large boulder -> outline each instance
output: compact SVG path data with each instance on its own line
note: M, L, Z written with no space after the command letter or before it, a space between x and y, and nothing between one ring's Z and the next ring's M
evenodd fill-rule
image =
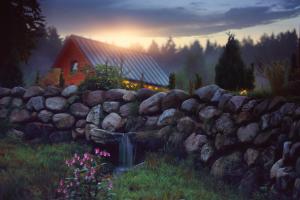
M233 95L229 93L225 93L220 97L219 101L218 106L219 109L224 110L226 105L227 105L227 103L233 96Z
M86 120L81 119L77 121L75 125L76 128L84 128L86 125Z
M225 113L221 115L222 116L218 118L215 123L215 127L216 131L224 134L225 135L230 135L235 133L236 128L234 124L234 122L230 114L229 113Z
M23 98L28 99L35 96L42 96L44 92L44 89L38 86L32 86L30 87L26 90L26 91L23 96Z
M119 111L120 106L120 102L112 101L107 101L102 104L103 106L103 110L108 113L117 112Z
M65 87L61 93L61 95L65 97L69 97L76 94L78 91L78 86L74 85L69 85L71 86L67 86L66 89Z
M201 149L200 158L201 161L207 163L205 162L209 162L213 157L215 152L215 149L213 145L209 143L207 143L203 145Z
M142 114L153 114L159 112L161 109L161 103L162 99L166 96L166 93L162 92L159 92L150 97L142 102L139 107L139 113Z
M95 124L86 124L85 129L85 137L87 141L90 141L91 139L91 135L94 130L98 128Z
M215 103L219 103L219 102L221 99L222 95L226 93L226 91L225 90L220 88L221 89L216 90L216 91L211 99L211 101Z
M244 104L241 109L242 112L250 112L250 114L258 102L258 101L254 99L252 100L251 100Z
M50 122L52 118L53 114L53 113L47 110L41 110L38 114L38 119L43 122L46 123Z
M199 111L199 117L201 121L205 121L204 122L209 120L219 115L220 113L220 112L216 107L212 106L207 106L203 108Z
M177 130L182 133L186 133L184 134L188 135L195 131L196 126L196 122L192 119L189 117L184 117L179 120L178 121L177 126Z
M239 128L237 132L237 134L239 141L244 142L250 142L255 138L259 131L259 125L256 123L251 123L247 125Z
M127 102L131 102L136 100L137 96L137 92L135 91L126 91L126 92L123 96L123 100Z
M197 151L206 143L207 143L208 139L207 141L207 136L203 135L198 135L195 133L191 134L184 142L184 145L186 152L191 153Z
M211 174L217 177L222 178L229 181L235 181L233 182L240 180L244 172L243 159L242 153L240 152L234 152L234 153L221 157L215 161L211 168Z
M61 97L50 97L46 99L45 104L46 108L52 111L56 111L59 112L65 110L67 107L67 100L65 98Z
M11 90L8 88L0 87L0 98L5 96L9 96L11 94Z
M82 96L83 101L86 105L91 106L91 107L96 105L101 104L105 101L105 91L99 90L95 90L97 91L91 91L85 92Z
M257 150L252 148L248 148L245 153L244 155L244 159L248 166L251 166L255 164L259 156L259 153L261 153Z
M31 98L30 98L26 105L26 108L29 110L39 111L45 108L45 98L42 96L36 96Z
M72 128L75 122L75 118L71 115L67 113L57 113L59 114L54 114L52 118L52 120L56 128L61 129L68 129Z
M82 118L86 117L89 112L89 107L88 107L81 103L75 103L70 106L70 110L71 114L73 114L75 117Z
M189 97L188 93L185 92L185 91L177 89L173 89L163 98L162 103L162 109L165 110L171 108L176 108L180 107L181 103Z
M91 127L88 134L89 134L90 139L96 143L98 143L104 145L111 145L113 144L118 145L118 144L120 140L121 135L119 134L114 133L106 130L100 129L95 128Z
M123 89L111 89L107 91L106 91L105 95L105 99L108 101L123 101L123 97L126 93L127 95L127 90Z
M11 113L9 119L11 123L18 123L27 122L31 119L31 115L29 111L25 109L20 109L22 110L16 109L14 109Z
M102 107L99 103L99 105L92 107L86 118L86 122L90 123L94 123L93 124L98 126L100 123L100 118L103 118L103 112Z
M156 92L152 90L146 88L142 88L138 90L137 91L137 95L136 93L137 99L137 100L142 101L149 98L149 97L153 96Z
M244 96L233 96L228 102L226 106L226 108L230 111L235 113L239 111L242 107L244 103L248 100L248 97Z
M210 101L214 94L218 89L220 89L217 85L211 84L213 85L208 85L200 88L195 91L194 94L200 99L204 101Z
M59 96L61 93L61 89L55 86L54 86L50 85L52 86L47 86L45 89L44 96L47 97Z
M121 116L120 116L116 113L111 113L105 117L102 123L102 128L106 130L114 132L123 127L124 124Z
M19 97L23 97L24 93L26 92L25 88L18 86L13 88L12 88L11 92L12 96Z
M182 110L188 113L194 114L198 113L198 110L200 105L197 99L193 98L189 98L191 99L188 99L182 102L181 106L181 110Z
M119 110L120 115L123 117L127 117L131 115L134 115L135 113L134 114L135 110L134 111L135 107L136 104L132 102L128 102L130 103L127 103L121 106ZM136 111L137 113L137 108Z
M171 125L175 123L182 115L183 114L174 108L170 108L172 109L168 109L163 112L160 116L157 123L158 126L162 126Z

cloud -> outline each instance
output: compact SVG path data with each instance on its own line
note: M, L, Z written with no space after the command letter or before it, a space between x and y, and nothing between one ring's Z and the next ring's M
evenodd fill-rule
M117 28L125 26L131 26L136 28L142 30L144 35L157 36L188 36L214 33L231 29L239 29L264 24L269 24L277 20L285 19L294 17L300 14L300 0L275 0L268 5L257 4L257 1L253 6L241 7L233 7L228 4L219 6L227 6L228 9L220 13L208 12L210 7L205 7L205 1L192 1L181 6L171 7L168 5L159 8L139 5L135 7L132 1L104 0L87 0L83 4L78 0L52 0L42 5L50 22L52 24L70 32L74 32L79 29L82 30L88 30L92 27L99 27L104 29ZM207 10L203 14L198 10Z

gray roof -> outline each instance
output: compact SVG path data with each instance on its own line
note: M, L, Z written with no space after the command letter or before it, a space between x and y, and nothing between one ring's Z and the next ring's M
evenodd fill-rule
M71 37L78 45L81 50L86 56L92 65L102 64L106 64L109 66L122 66L123 73L125 77L130 80L141 80L142 73L144 77L144 82L151 84L157 85L164 86L168 85L168 76L159 64L150 56L144 53L139 52L124 48L119 47L94 40L88 39L78 36L72 35Z

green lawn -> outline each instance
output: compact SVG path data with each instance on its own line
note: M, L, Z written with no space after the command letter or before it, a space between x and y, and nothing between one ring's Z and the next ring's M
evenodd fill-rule
M117 198L121 200L177 200L181 199L190 200L239 200L243 199L233 188L222 182L216 180L209 176L207 172L197 173L192 169L182 162L182 164L174 163L172 159L158 158L157 155L151 155L141 168L133 170L127 173L122 175L114 180L114 192Z

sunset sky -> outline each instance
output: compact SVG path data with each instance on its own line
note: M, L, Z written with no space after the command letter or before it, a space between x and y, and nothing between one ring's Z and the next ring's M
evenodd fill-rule
M41 5L48 25L54 25L62 36L75 34L123 46L129 46L134 43L139 43L146 48L154 38L159 44L165 42L167 37L172 36L179 46L190 43L196 39L200 40L203 46L206 38L224 45L227 36L225 32L230 31L234 33L239 39L250 36L256 40L264 33L276 33L300 27L300 0L42 0Z

